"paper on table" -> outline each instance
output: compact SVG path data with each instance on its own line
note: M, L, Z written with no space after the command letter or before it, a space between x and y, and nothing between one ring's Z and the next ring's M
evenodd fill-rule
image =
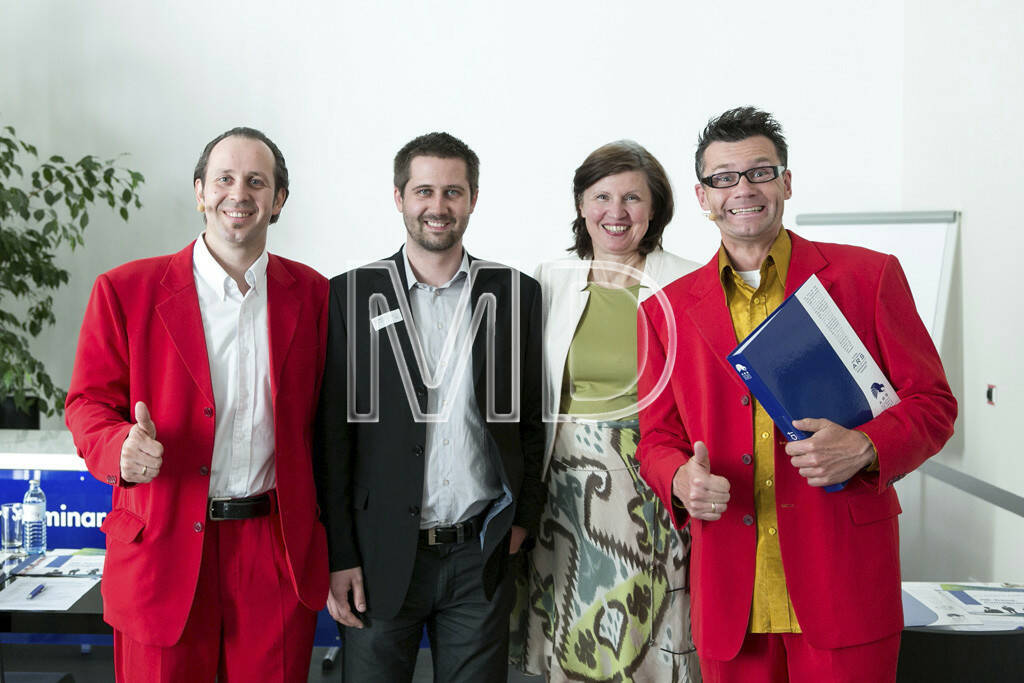
M17 575L28 576L101 576L104 560L104 555L101 550L96 552L92 549L75 550L71 549L60 549L49 551L34 562L15 571Z
M8 554L3 557L2 571L0 569L0 579L4 579L17 573L34 562L36 556L27 556L20 554Z
M903 582L902 586L904 593L917 600L919 604L931 610L932 614L926 619L924 614L915 619L914 615L918 613L909 609L908 601L904 598L905 627L922 626L935 626L977 624L981 624L980 620L973 617L965 610L963 604L955 600L952 595L942 589L940 584L928 582Z
M971 612L992 615L1024 616L1024 586L1016 584L982 583L964 584L942 583L942 589L949 592Z
M70 577L50 578L26 577L10 581L0 592L0 610L15 611L66 611L97 583L97 578L74 578ZM29 593L39 585L46 587L33 598L29 599Z
M1004 583L978 583L964 584L944 583L940 586L961 604L964 610L982 622L980 626L965 625L956 630L981 630L985 631L1008 630L1024 630L1024 585Z
M916 582L903 582L904 594L910 596L932 611L936 617L924 623L915 623L913 606L904 599L906 626L916 626L921 625L940 630L969 631L1004 631L1024 629L1024 585L1003 583L973 583L969 584Z

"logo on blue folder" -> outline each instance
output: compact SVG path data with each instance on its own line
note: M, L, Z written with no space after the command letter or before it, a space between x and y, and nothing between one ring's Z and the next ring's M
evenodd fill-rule
M747 367L741 364L736 364L735 367L736 370L741 376L744 380L751 380L751 375Z
M864 371L867 366L866 359L866 355L863 353L856 353L850 360L852 370L858 373Z

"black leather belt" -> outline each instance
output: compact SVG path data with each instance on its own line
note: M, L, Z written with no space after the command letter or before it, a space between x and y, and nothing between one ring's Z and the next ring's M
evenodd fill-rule
M468 540L476 538L483 529L484 515L477 516L452 526L428 528L419 530L420 540L428 545L455 544L460 544Z
M273 491L258 495L242 498L211 498L208 502L208 517L211 521L238 520L254 518L271 514L275 508L276 498Z

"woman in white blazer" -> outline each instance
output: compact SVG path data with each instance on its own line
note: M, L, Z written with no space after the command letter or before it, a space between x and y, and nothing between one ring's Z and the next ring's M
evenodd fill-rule
M673 529L666 511L639 476L634 454L639 437L636 394L636 317L638 303L699 265L661 250L661 236L673 213L672 189L663 167L645 148L629 140L604 145L589 155L574 175L574 198L577 214L573 227L575 257L542 264L534 275L542 285L546 382L544 404L547 433L544 469L549 495L534 548L523 556L512 623L511 652L512 662L526 673L547 675L547 681L700 681L699 667L690 637L687 583L688 534Z

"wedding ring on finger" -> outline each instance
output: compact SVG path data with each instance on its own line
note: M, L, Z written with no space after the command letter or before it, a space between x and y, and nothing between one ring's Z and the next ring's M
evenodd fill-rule
M146 476L148 471L148 465L144 465L143 468L142 472L142 476Z
M711 510L713 514L717 514L717 506L714 500L711 504Z

